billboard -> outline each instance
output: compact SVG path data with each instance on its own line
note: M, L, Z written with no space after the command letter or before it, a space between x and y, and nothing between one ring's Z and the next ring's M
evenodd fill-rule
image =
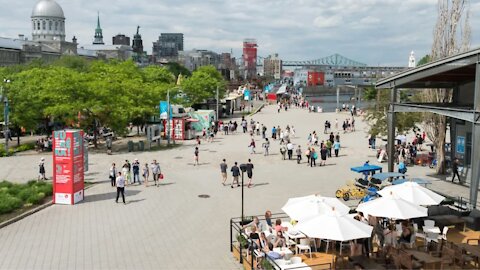
M56 204L69 204L71 205L83 200L84 192L84 174L85 170L84 163L84 148L83 131L79 130L62 130L53 132L53 194L53 202Z
M324 73L322 72L313 71L309 71L307 75L307 86L311 86L324 85L325 77Z

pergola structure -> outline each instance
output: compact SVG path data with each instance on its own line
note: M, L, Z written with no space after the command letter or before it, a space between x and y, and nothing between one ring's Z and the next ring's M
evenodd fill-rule
M470 182L470 203L475 207L477 200L478 190L480 179L480 48L449 57L398 73L393 76L381 80L376 83L376 89L392 89L388 114L388 152L390 157L394 151L394 145L396 121L396 112L430 112L448 117L450 126L450 133L452 158L457 157L462 160L467 171L467 178ZM397 98L398 89L427 89L431 88L444 88L453 89L453 101L442 103L401 103ZM389 172L394 172L394 158L388 158L388 168Z

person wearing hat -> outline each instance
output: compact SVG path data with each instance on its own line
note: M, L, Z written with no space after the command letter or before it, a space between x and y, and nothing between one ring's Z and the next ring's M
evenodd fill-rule
M132 165L133 175L133 183L136 183L137 179L140 186L141 182L139 175L140 168L140 164L138 160L139 159L135 159Z
M42 157L39 163L39 170L38 181L43 180L47 180L47 178L45 176L45 164L44 166L45 159L46 158Z

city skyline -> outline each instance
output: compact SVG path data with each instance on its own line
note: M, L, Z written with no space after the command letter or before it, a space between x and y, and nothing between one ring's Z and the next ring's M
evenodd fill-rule
M150 55L153 43L161 33L176 32L185 34L185 50L198 49L206 49L218 52L233 52L235 57L240 58L243 38L255 38L259 42L258 55L266 57L277 52L282 60L312 60L338 53L351 59L371 65L406 66L411 49L415 52L417 61L430 50L437 13L436 6L437 0L427 0L385 1L377 0L355 1L351 0L337 1L290 0L257 2L253 0L239 1L184 1L180 4L170 0L154 3L141 0L135 1L116 1L114 6L109 2L102 0L88 2L77 0L56 0L63 8L66 19L66 41L76 36L80 45L89 45L93 41L97 19L97 11L99 12L105 42L111 45L111 38L120 33L132 37L136 31L136 26L139 25L145 49ZM14 38L21 34L31 39L30 14L37 0L28 0L20 2L0 0L3 8L0 12L0 25L7 26L0 29L0 36ZM480 3L470 2L470 24L472 29L471 48L480 46L480 37L476 34L480 19L473 15L480 13ZM408 18L408 23L403 22Z

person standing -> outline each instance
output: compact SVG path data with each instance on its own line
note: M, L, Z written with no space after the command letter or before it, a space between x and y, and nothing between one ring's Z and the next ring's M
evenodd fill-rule
M255 154L255 141L252 137L250 144L249 145L250 150L250 154Z
M324 144L321 149L320 152L321 159L320 166L325 166L325 164L328 154L328 150L325 144Z
M143 168L143 176L146 188L147 187L148 187L149 171L148 163L145 163L145 166Z
M310 147L308 145L306 152L305 150L305 154L307 159L307 166L308 166L310 165L311 153Z
M232 179L231 188L234 188L234 184L235 182L238 188L240 186L239 181L238 179L240 174L240 170L238 166L237 167L237 162L235 162L231 169L232 174L233 178Z
M271 131L272 133L272 139L275 140L276 140L276 128L277 127L273 126Z
M458 169L459 165L459 159L457 158L455 158L452 164L452 174L453 172L452 180L450 181L454 182L455 176L457 176L460 184L461 183L462 183L459 173Z
M246 168L247 176L249 179L249 181L247 186L249 189L252 185L253 171L254 166L251 161L251 159L248 159L248 163L246 164Z
M224 158L223 161L220 165L221 172L222 178L222 185L225 185L225 183L227 179L227 167L228 167L226 163L226 161Z
M121 172L118 172L118 175L116 179L117 193L115 202L118 203L119 196L121 193L122 197L123 203L126 204L125 200L125 196L124 192L125 188L125 178L123 177Z
M106 140L107 154L110 155L112 154L112 136L107 136Z
M133 177L133 183L136 183L137 179L140 186L141 182L139 175L140 168L140 164L138 160L139 159L135 159L132 165Z
M310 150L310 165L311 167L316 166L316 160L318 157L318 155L314 148L312 147Z
M158 186L157 181L159 181L159 176L161 172L161 169L159 163L155 160L154 159L151 165L151 169L155 186Z
M128 185L128 182L129 178L128 180L129 170L129 164L127 159L122 167L122 174L125 181L125 185Z
M338 157L340 148L340 143L339 141L335 141L333 145L335 156Z
M199 165L199 151L198 147L195 147L194 156L194 166Z
M246 119L242 119L242 120L241 124L243 129L243 133L246 133L247 131L247 121Z
M116 179L117 173L116 164L114 163L112 163L112 165L110 169L110 172L109 177L111 181L111 185L113 188L116 184Z
M332 141L328 140L327 140L325 144L323 145L325 145L327 150L327 154L329 158L332 157L332 148L333 144Z
M42 180L46 180L47 179L45 175L46 171L45 173L45 166L44 161L45 163L45 159L43 156L40 160L39 165L39 172L38 181Z
M261 128L262 132L262 138L265 139L266 139L266 133L267 129L265 125L264 127L263 123Z

